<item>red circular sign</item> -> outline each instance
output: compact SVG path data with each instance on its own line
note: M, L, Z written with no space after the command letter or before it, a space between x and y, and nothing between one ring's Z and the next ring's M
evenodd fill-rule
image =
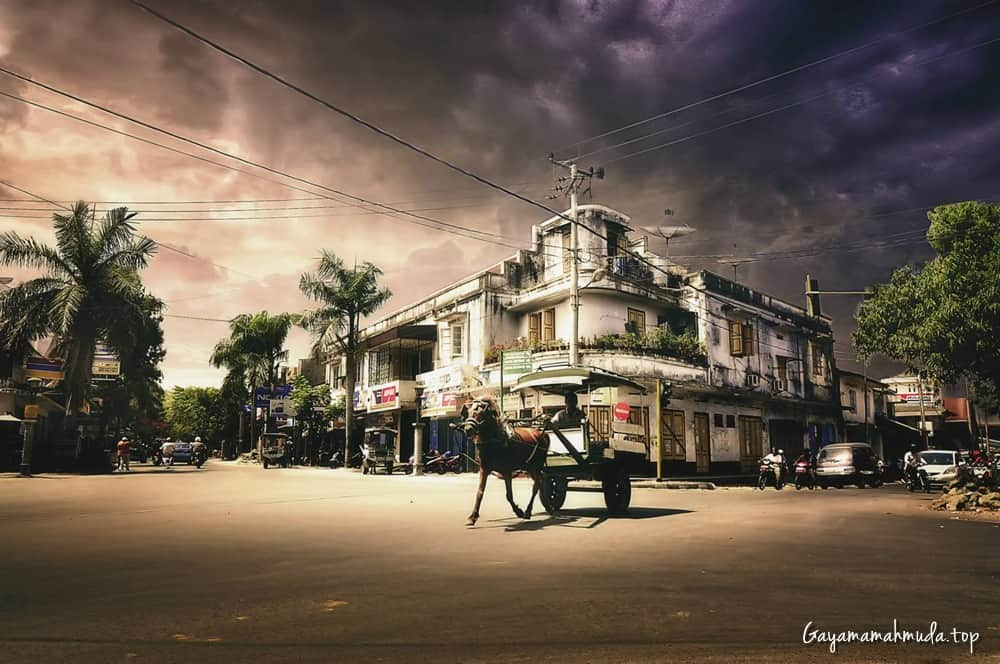
M615 418L622 421L627 421L630 413L630 408L628 404L624 402L620 402L614 405L613 413Z

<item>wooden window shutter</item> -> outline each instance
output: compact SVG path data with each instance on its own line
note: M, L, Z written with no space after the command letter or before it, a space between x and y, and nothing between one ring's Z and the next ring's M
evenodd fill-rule
M544 342L553 341L555 338L555 308L546 309L542 314L543 318L542 341Z
M541 318L540 314L529 314L529 327L528 338L530 346L538 343L539 339L540 318Z
M754 341L754 328L752 324L748 323L741 324L742 340L742 351L744 356L749 356L754 355L755 344Z
M743 355L743 343L742 324L738 321L729 321L730 331L730 347L731 355L735 356L739 356Z

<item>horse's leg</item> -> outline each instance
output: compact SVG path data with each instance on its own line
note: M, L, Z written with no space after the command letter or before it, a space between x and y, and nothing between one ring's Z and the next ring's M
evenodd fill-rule
M479 512L484 493L485 487L489 474L485 467L481 465L479 473L479 482L474 509L468 518L466 524L468 526L474 526L479 517Z
M513 472L504 473L504 478L506 486L506 491L507 499L511 506L515 514L519 518L526 518L524 511L515 503L512 488L512 480Z
M530 519L532 514L533 504L542 486L542 482L541 473L536 470L528 470L533 480L532 493L530 500L525 511L525 518Z

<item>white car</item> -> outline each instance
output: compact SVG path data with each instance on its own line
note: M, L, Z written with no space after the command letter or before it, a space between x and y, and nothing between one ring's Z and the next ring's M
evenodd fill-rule
M953 450L925 450L918 453L923 464L920 468L925 471L929 480L932 485L948 485L958 477L959 473L963 473L967 470L967 466L959 451Z

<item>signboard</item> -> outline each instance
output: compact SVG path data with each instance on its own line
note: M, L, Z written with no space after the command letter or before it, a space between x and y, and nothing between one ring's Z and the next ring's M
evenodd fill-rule
M104 344L98 343L95 347L95 352L92 367L92 374L95 376L118 376L120 373L120 362L117 354Z
M58 360L50 360L39 357L33 357L26 360L24 374L25 378L36 378L46 380L63 380L62 362Z
M627 403L623 402L619 402L615 404L613 411L614 418L618 420L625 421L628 419L630 411L630 407Z
M273 391L267 386L255 388L255 406L258 408L268 408L272 415L294 415L294 407L290 399L291 385L277 385Z
M515 375L522 375L531 372L532 368L531 365L532 355L531 351L525 350L519 350L515 351L502 351L502 370L505 377L512 377Z
M423 388L421 411L422 417L440 417L456 415L466 400L467 392L479 388L482 382L477 371L473 367L466 365L455 365L416 375L417 385Z
M367 392L368 402L368 412L375 412L398 409L400 407L399 396L399 381L392 381L392 382L369 387Z

